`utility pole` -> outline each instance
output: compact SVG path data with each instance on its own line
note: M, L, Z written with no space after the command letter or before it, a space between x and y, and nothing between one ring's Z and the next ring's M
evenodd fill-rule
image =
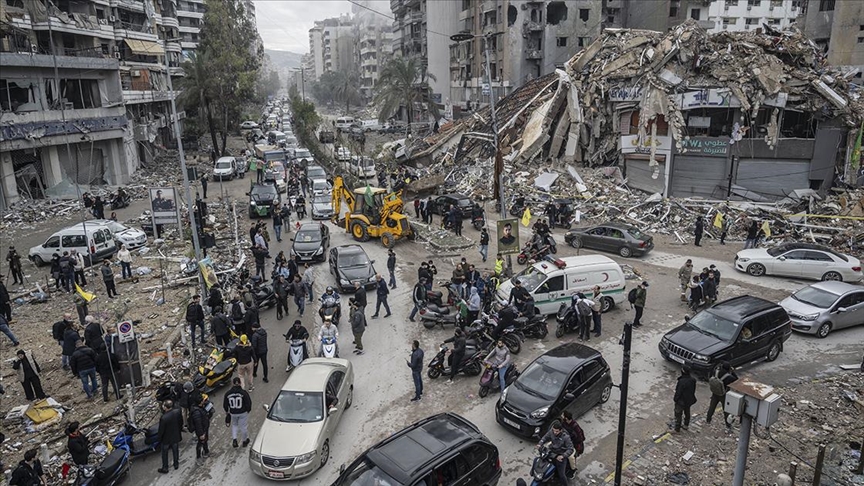
M171 78L168 53L167 48L167 36L163 41L163 50L165 57L165 63L170 100L171 110L171 115L173 119L173 127L176 140L186 199L196 263L196 268L199 281L202 291L201 293L202 297L206 295L206 287L203 281L200 267L197 263L201 261L201 249L198 236L198 226L195 217L195 206L192 198L190 185L180 131L172 80ZM182 225L180 229L182 231Z
M493 34L489 33L484 36L484 45L486 72L486 78L489 88L491 119L493 134L493 140L495 152L494 157L494 193L498 194L499 200L500 212L499 216L502 220L507 218L504 187L504 166L499 143L499 135L494 93L492 89L492 84L490 60L491 53L490 48L490 39ZM507 266L508 270L512 269L512 260L509 254L507 256Z
M620 486L622 473L626 422L627 402L629 382L629 373L631 357L632 331L632 323L625 321L622 341L623 349L622 378L619 388L620 392L620 398L618 428L616 457L614 482L615 486Z
M305 68L301 66L300 68L301 74L301 96L304 102L306 101L305 94Z

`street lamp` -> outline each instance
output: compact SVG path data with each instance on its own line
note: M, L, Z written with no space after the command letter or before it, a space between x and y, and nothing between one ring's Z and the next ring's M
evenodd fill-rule
M500 213L499 215L502 220L507 218L506 209L503 176L503 160L500 149L497 119L494 96L492 90L489 41L497 33L489 33L485 35L477 35L466 32L461 32L450 36L450 39L455 42L461 42L481 37L484 39L485 66L486 68L486 81L490 90L490 100L491 120L493 133L494 155L494 193L498 194ZM512 268L511 256L507 254L507 265L508 269Z
M301 74L301 96L303 101L305 101L305 69L304 67L300 67L298 68L294 68L295 73L299 71Z

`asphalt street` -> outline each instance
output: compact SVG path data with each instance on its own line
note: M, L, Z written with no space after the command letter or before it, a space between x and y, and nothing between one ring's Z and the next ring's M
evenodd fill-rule
M342 355L355 365L354 404L343 416L331 446L331 459L325 467L308 478L289 484L328 485L337 477L340 464L346 464L379 440L426 416L446 411L458 412L476 424L499 448L504 474L499 484L513 485L518 477L528 478L533 444L509 433L496 424L494 416L495 394L482 399L477 396L478 378L462 377L449 386L444 379L429 380L424 373L425 394L421 402L409 402L414 389L406 362L412 340L419 339L428 363L443 340L452 335L452 328L429 330L407 319L412 306L410 296L420 261L434 259L441 279L446 279L462 254L434 255L420 243L403 241L396 244L398 289L391 291L389 300L394 316L371 320L372 309L368 309L369 325L364 338L366 355L351 355L348 323L340 324ZM635 453L652 435L664 432L672 413L671 393L678 370L660 356L656 346L664 332L681 323L686 310L678 300L677 269L686 258L684 247L660 248L641 259L625 259L609 254L615 260L637 266L651 284L643 326L634 333L628 414L627 456ZM219 411L211 423L211 456L203 466L195 466L193 435L184 433L180 469L161 476L158 456L135 459L128 485L173 484L217 485L222 484L264 484L270 481L253 475L248 466L248 449L231 447L230 429L225 427L221 404L224 389L212 396ZM760 362L744 368L742 372L768 384L819 376L835 371L838 364L861 362L860 343L864 341L864 326L834 333L822 340L795 334L787 343L779 359L772 363ZM613 389L612 399L578 419L586 434L586 454L580 458L579 484L588 484L588 476L602 481L613 468L619 398L618 389ZM271 403L284 382L287 347L282 337L298 314L293 306L289 317L277 322L274 309L262 312L261 321L269 336L270 384L256 379L249 433L254 437L266 414L262 405ZM724 271L720 298L747 293L778 301L805 283L787 279L751 277L731 269L731 262L719 263ZM603 336L588 343L601 352L612 368L613 382L619 383L622 354L618 343L624 321L633 317L625 304L603 315ZM527 339L515 361L521 370L534 358L560 343L575 340L574 333L557 340L552 332L544 340ZM386 274L386 250L375 239L363 245L379 272ZM315 297L334 281L326 264L316 264ZM22 254L58 228L36 231L16 242ZM224 183L225 190L233 198L245 204L248 179ZM312 335L317 334L317 303L309 306L302 320ZM703 413L710 393L706 384L700 382L694 413ZM342 228L331 227L331 246L355 242ZM139 201L118 213L121 218L138 216L145 202ZM471 248L463 252L470 262L490 269L493 262L481 265L479 252ZM577 250L564 246L562 231L556 231L560 256L575 255ZM290 249L292 233L271 248L271 254ZM210 201L220 192L218 183L209 185ZM465 236L472 237L477 233L466 225ZM44 271L28 266L29 272L40 276ZM374 306L374 294L369 292L369 303ZM694 261L697 268L708 262ZM554 318L548 323L554 330Z

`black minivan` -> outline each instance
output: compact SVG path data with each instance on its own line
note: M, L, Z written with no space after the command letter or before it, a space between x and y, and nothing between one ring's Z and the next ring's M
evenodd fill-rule
M596 405L608 401L611 394L612 383L609 366L597 350L578 343L568 343L559 346L542 355L529 364L518 378L503 391L496 407L496 420L500 425L522 436L539 438L546 432L552 421L557 420L565 409L576 418L585 413Z
M348 466L340 468L340 475L331 486L362 486L382 484L408 486L423 486L443 484L466 486L496 486L502 474L498 450L480 431L474 424L454 413L442 413L422 420L396 433L369 449Z
M669 361L689 365L695 373L705 378L712 376L716 366L724 360L736 367L764 357L768 361L774 361L783 349L783 344L792 334L790 317L780 305L758 297L745 295L723 301L703 310L666 334L658 345L661 355Z

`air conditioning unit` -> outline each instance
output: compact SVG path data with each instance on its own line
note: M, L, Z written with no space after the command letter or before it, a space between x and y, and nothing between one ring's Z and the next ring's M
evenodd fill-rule
M130 74L131 74L132 77L140 77L141 75L141 71L139 70L132 70Z
M38 50L38 46L35 44L31 44L30 49L31 53L36 53Z
M752 9L752 5L748 5L747 8L748 11L751 11Z
M728 11L730 6L727 3L724 7L724 10L727 11Z
M769 7L769 11L773 11L774 9L774 5L770 5Z
M723 24L722 27L723 30L727 30L728 28L728 24Z
M115 51L114 56L116 59L120 59L120 53Z
M116 18L114 15L110 15L112 16L109 16L109 22L111 23L115 23L117 19Z

